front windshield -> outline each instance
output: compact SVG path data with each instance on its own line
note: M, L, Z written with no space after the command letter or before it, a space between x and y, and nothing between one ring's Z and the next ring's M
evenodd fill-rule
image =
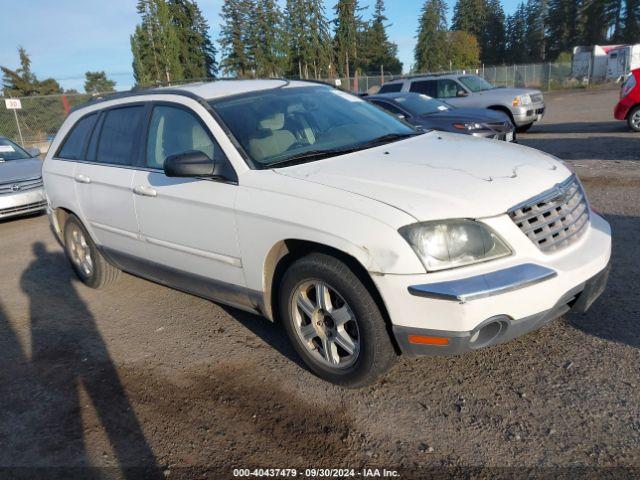
M24 150L16 144L5 138L0 138L0 162L25 159L31 158L31 156Z
M393 116L386 113L359 98L328 86L282 88L255 92L211 101L212 106L253 161L263 168L299 159L310 161L322 154L346 152L365 148L417 134L416 130Z
M436 100L426 95L420 94L406 94L408 95L399 96L393 99L395 102L409 112L413 116L421 116L451 110L452 107L438 100Z
M473 92L477 92L482 91L494 89L495 87L490 83L481 77L473 75L474 76L467 76L459 77L459 81L466 87Z

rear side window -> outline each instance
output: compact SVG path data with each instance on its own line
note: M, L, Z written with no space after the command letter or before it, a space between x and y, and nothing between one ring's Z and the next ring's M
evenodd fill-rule
M423 81L415 81L411 83L410 91L415 93L419 93L427 95L434 98L438 98L437 91L437 80L425 80Z
M162 169L166 158L172 155L180 154L192 151L199 151L206 154L211 159L215 159L221 152L209 133L195 115L182 108L161 105L154 108L149 129L146 153L146 167Z
M406 113L402 111L402 110L390 103L382 101L373 100L372 102L376 105L391 113L395 115L406 115Z
M139 128L143 118L144 108L142 105L111 109L106 111L102 125L98 143L96 162L118 165L132 165L134 162L133 158L136 141L138 137Z
M58 152L57 157L73 160L81 160L83 155L83 151L88 137L92 130L97 114L92 114L83 118L76 123L62 145Z
M386 84L381 87L379 91L379 93L396 93L401 91L402 89L403 84L401 83L396 83L392 84Z

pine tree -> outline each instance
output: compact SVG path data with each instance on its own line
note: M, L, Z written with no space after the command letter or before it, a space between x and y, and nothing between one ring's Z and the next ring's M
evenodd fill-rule
M358 28L362 21L359 13L361 9L358 4L358 0L339 0L334 9L336 14L334 43L337 56L337 66L340 73L349 78L351 74L352 63L356 63L358 59Z
M526 40L527 48L525 61L530 62L537 62L544 61L546 56L545 21L547 13L546 10L546 0L528 0L525 6L526 30Z
M250 30L248 47L253 65L252 69L256 76L281 76L284 70L286 55L286 43L281 25L282 19L282 14L275 0L256 0L250 13Z
M506 26L506 51L505 55L507 63L522 63L527 61L528 57L526 8L524 3L520 3L515 12L507 17Z
M470 33L479 38L483 35L487 22L487 4L485 0L457 0L454 9L451 30L465 31Z
M131 38L131 44L133 59L134 77L139 84L162 83L169 83L173 81L184 79L185 70L180 58L180 43L178 30L174 24L171 6L167 0L138 0L137 9L142 18L141 24L137 26L135 31Z
M619 0L588 0L584 6L584 16L585 18L584 29L582 33L582 43L589 45L603 43L609 40L609 32L615 27L617 10L615 5L619 4Z
M3 86L3 92L5 96L18 97L33 95L46 95L62 93L62 89L56 80L49 78L40 82L31 70L31 61L29 56L24 48L20 47L18 49L20 65L15 71L3 66L0 69L3 74L2 82Z
M307 0L308 5L307 9L308 15L308 23L309 61L312 66L316 80L320 77L322 71L329 76L329 71L333 61L333 53L331 49L331 39L329 22L326 16L324 4L322 0Z
M505 28L505 15L500 0L488 0L487 5L487 20L486 27L480 41L484 47L482 58L483 62L489 65L495 65L505 62L506 35Z
M549 59L554 59L561 53L566 52L570 52L573 47L581 43L582 26L584 21L582 0L549 0L547 22L547 47Z
M384 0L376 0L373 18L371 22L367 24L361 33L361 42L362 46L359 53L361 67L364 72L379 72L383 67L386 72L393 74L398 74L402 72L402 64L397 57L397 45L389 40L386 30L385 22L388 20L385 14Z
M640 42L640 0L625 0L625 6L622 18L622 26L621 39L627 43L636 43Z
M215 57L216 51L210 38L208 24L197 4L191 0L169 0L172 21L177 33L179 45L179 58L184 70L184 77L188 79L194 79L214 77L217 72L217 66Z
M422 9L418 32L417 41L414 53L415 61L414 69L419 72L440 70L449 67L448 56L447 24L446 19L447 6L443 0L427 0Z
M221 66L226 73L233 73L239 76L243 77L251 73L249 54L247 47L247 37L250 30L249 25L249 17L251 4L244 0L224 0L221 15L223 22L219 41L222 47L222 59Z

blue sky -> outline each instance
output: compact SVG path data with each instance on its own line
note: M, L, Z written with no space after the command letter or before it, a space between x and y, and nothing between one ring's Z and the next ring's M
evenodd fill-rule
M54 77L65 87L83 91L84 71L105 70L117 83L117 89L129 89L133 83L129 37L139 19L135 10L136 0L0 0L0 29L2 37L0 44L0 65L15 69L18 65L17 46L22 45L31 56L33 70L39 78ZM385 0L390 26L388 30L390 38L399 45L399 57L407 69L411 67L419 12L424 0ZM197 0L209 23L213 40L218 37L222 0ZM504 0L505 13L511 13L517 5L517 0ZM370 7L364 12L365 17L371 15L375 0L361 0L361 5ZM328 15L332 16L336 0L325 0ZM449 17L453 4L453 0L449 0Z

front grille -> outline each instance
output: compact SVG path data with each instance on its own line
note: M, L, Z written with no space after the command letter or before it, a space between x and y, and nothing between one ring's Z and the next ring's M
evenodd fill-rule
M41 210L45 208L47 204L46 201L40 201L29 204L16 206L0 209L0 217L4 217L9 215L13 215L22 213L26 213L38 210Z
M535 103L541 103L543 100L543 95L540 93L536 94L531 94L530 97L532 102Z
M43 182L41 177L33 178L32 179L22 180L0 184L0 195L5 194L12 194L37 189L43 187Z
M584 192L576 176L572 175L565 181L551 189L509 210L509 215L514 222L541 251L549 253L562 249L579 239L586 231L589 221L589 210Z

